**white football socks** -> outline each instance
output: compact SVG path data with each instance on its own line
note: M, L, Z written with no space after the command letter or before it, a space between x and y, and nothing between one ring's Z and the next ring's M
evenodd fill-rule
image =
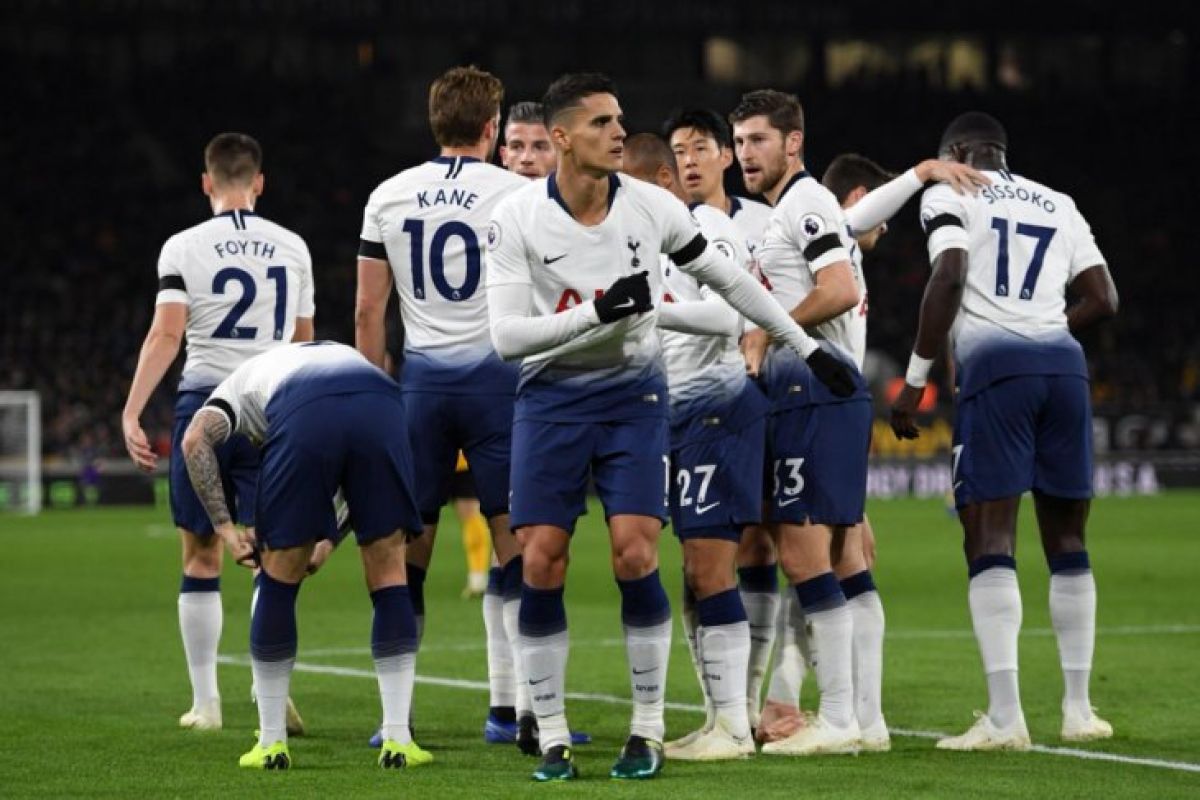
M852 677L853 659L853 621L849 607L843 602L839 605L806 613L811 632L810 647L813 668L820 692L820 716L832 725L843 729L854 722L854 697Z
M881 716L882 655L885 626L885 619L879 593L875 591L867 591L848 600L853 626L853 680L855 695L855 714L861 728L872 726Z
M486 634L487 668L490 693L489 705L493 707L515 706L516 696L516 683L513 658L513 649L506 631L503 598L498 594L489 591L484 594L482 602L482 612Z
M263 661L252 657L252 671L259 718L259 746L268 747L277 742L287 742L286 717L286 710L290 679L295 659L291 658L277 661Z
M1089 571L1071 574L1051 574L1049 604L1052 623L1057 640L1065 687L1063 709L1070 707L1080 712L1085 719L1091 716L1089 682L1094 649L1096 608L1096 589L1093 573Z
M969 580L969 603L974 629L987 679L989 698L988 716L997 727L1006 728L1021 718L1018 679L1018 637L1022 619L1021 599L1015 569L994 566L979 573Z
M374 659L375 668L380 694L383 718L381 729L384 740L391 740L403 745L412 741L409 724L412 695L415 676L415 653L402 653L394 656L378 657Z
M715 715L723 721L728 731L738 738L750 736L750 728L746 698L746 678L750 648L750 636L748 622L700 627L697 634L698 647L706 693L715 709Z
M780 597L777 587L769 591L750 591L739 589L749 626L750 646L747 679L747 694L752 724L757 724L758 711L762 687L771 655L775 634L777 616L780 612Z
M672 624L669 618L657 625L641 626L624 625L624 631L633 702L633 709L630 733L661 743L665 733L664 708L664 698L672 630Z
M503 626L502 630L505 640L503 644L509 654L509 664L511 668L510 679L513 689L512 702L504 704L514 706L518 719L521 715L532 713L532 707L530 697L530 687L527 681L523 663L520 653L519 616L521 600L519 595L512 598L503 600L501 617Z
M769 684L767 697L769 701L798 708L803 680L807 670L808 635L806 618L794 591L789 591L783 599L778 614L771 680Z
M207 704L219 701L216 658L223 625L223 611L220 591L190 591L180 593L178 599L178 616L193 693L193 707L198 709Z
M545 636L520 635L519 653L523 662L531 699L531 706L538 719L540 745L544 753L556 745L569 746L571 742L565 711L565 673L569 648L569 633L565 630Z

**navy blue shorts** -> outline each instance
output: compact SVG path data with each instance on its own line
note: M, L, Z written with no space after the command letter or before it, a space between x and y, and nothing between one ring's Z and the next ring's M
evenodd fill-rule
M325 395L304 403L279 421L272 420L262 451L262 467L258 490L257 538L269 549L293 547L336 536L337 529L333 497L339 487L343 490L351 525L360 544L390 535L399 529L418 536L422 528L412 487L412 460L404 429L404 406L398 392L361 392L352 394Z
M172 433L169 473L169 496L174 525L199 536L209 536L214 532L207 512L194 491L188 475L182 448L183 437L195 413L209 397L210 390L180 392L177 398ZM255 523L255 504L260 458L257 448L244 436L236 434L215 449L220 469L226 502L233 520L239 524L249 526Z
M428 392L404 392L406 427L414 462L418 467L416 490L422 521L428 525L436 524L442 508L450 498L459 449L464 452L468 462L482 513L489 518L508 512L514 400L511 395L493 394L468 395Z
M558 526L572 534L578 517L586 512L589 472L608 518L623 513L667 519L668 422L665 417L644 417L614 422L550 422L520 419L513 425L511 520L512 529L539 524Z
M954 429L953 474L956 505L960 507L973 503L1018 496L1029 489L1059 498L1084 499L1092 497L1092 421L1088 380L1074 375L1039 375L1008 378L994 383L958 405Z
M771 522L793 524L813 523L834 526L850 526L862 521L865 507L868 455L873 414L870 400L866 398L844 402L794 407L774 413L769 421L768 451L772 482L770 506Z
M717 538L739 543L743 527L760 523L762 508L762 467L765 450L767 400L758 388L748 382L740 394L723 403L692 404L680 414L673 414L671 457L672 479L670 487L671 520L675 533L682 540L693 538Z

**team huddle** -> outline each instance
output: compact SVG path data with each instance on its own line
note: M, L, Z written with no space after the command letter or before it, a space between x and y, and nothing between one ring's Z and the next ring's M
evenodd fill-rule
M839 155L819 180L804 169L805 119L798 99L775 89L749 92L728 116L695 107L673 113L659 134L626 135L616 85L598 73L560 77L538 102L513 105L502 128L503 86L496 77L472 67L450 69L431 84L428 117L440 154L381 183L367 200L359 240L354 346L315 340L312 262L301 238L252 211L264 187L260 147L245 134L220 134L206 148L203 184L215 216L171 238L161 251L157 307L122 417L128 451L144 470L157 462L137 419L187 336L170 460L172 514L184 541L179 617L194 697L183 727L221 728L215 661L222 623L219 583L223 547L256 572L250 643L260 733L241 767L289 769L288 737L304 729L287 691L297 652L296 601L299 588L352 529L374 610L371 641L383 715L373 740L381 768L417 768L436 757L414 742L409 711L425 619L424 582L460 451L467 458L495 554L484 611L491 696L483 736L539 758L536 781L575 779L577 745L588 738L568 725L564 690L570 642L564 595L571 538L593 490L603 508L620 599L632 704L629 735L609 773L615 779L651 779L667 761L727 760L762 754L797 757L890 749L881 702L885 611L872 576L876 537L864 513L873 401L863 373L868 307L863 261L895 214L918 192L932 267L903 389L891 409L895 435L917 437L915 418L931 368L948 344L956 389L953 480L968 565L970 610L988 684L989 707L964 734L937 742L949 750L1029 749L1016 672L1021 603L1013 560L1019 498L1031 490L1051 576L1050 610L1064 676L1062 739L1079 742L1113 735L1088 697L1097 597L1084 540L1091 489L1091 416L1087 367L1074 333L1116 312L1116 291L1089 227L1068 196L1008 171L1006 131L992 116L967 112L947 126L936 155L895 176L860 155ZM659 575L659 536L668 522L681 544L686 582L680 617L708 714L701 728L669 741L663 714L673 615ZM393 291L398 296L405 346L397 378L390 374L384 321ZM745 187L764 202L726 194L723 174L737 161ZM816 714L800 712L800 683L811 672L821 695Z

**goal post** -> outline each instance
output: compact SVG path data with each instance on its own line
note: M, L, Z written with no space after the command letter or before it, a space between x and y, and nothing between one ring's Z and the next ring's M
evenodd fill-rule
M42 509L41 407L39 394L34 391L0 391L0 512L13 511L35 514Z

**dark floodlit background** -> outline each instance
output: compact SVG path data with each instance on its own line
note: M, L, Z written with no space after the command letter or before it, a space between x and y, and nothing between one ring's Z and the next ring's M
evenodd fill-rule
M1121 318L1084 338L1092 368L1098 452L1170 483L1200 479L1181 454L1200 445L1200 283L1193 257L1196 100L1195 28L1167 4L1012 3L947 10L948 3L634 1L586 2L385 2L381 0L112 0L84 3L13 1L0 10L1 163L5 180L0 215L0 387L41 392L47 468L64 476L120 474L125 465L118 417L155 302L157 250L168 236L210 214L199 186L202 147L215 132L240 129L259 138L265 149L266 192L257 210L306 237L316 262L318 337L351 341L355 254L363 203L377 182L435 153L424 111L429 80L453 64L477 63L505 80L508 102L539 98L549 81L566 70L601 70L617 79L630 131L656 130L673 106L699 103L727 113L746 89L773 87L798 93L808 118L806 162L817 176L839 152L858 151L897 171L934 152L943 125L963 109L987 109L1008 125L1011 168L1073 195L1095 232L1121 293ZM913 202L897 217L876 253L868 257L870 365L882 418L888 381L903 372L928 264ZM923 441L903 449L880 427L873 446L881 459L935 455L947 447L949 410L944 401ZM171 417L172 375L144 415L145 430L165 450Z

